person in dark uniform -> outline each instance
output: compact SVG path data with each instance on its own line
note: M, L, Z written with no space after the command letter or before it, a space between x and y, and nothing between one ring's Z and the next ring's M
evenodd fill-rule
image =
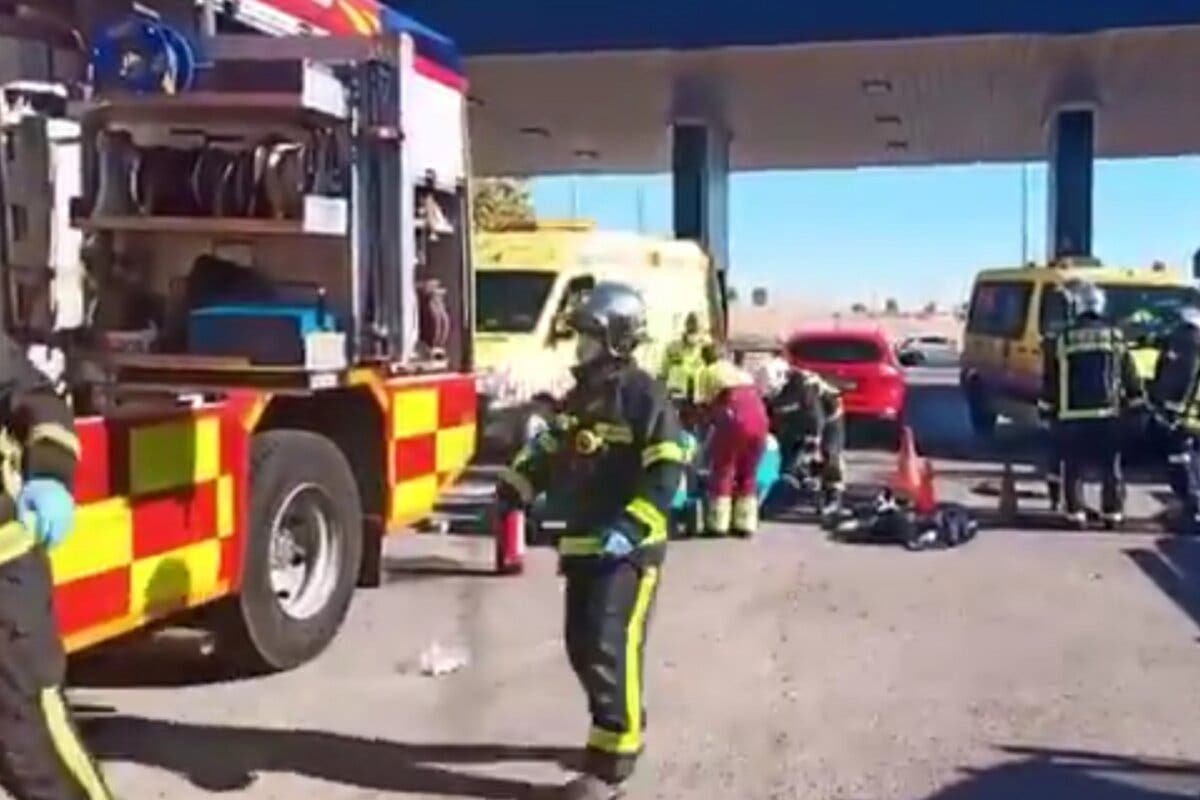
M11 339L0 335L0 533L0 785L17 800L108 800L111 796L99 772L78 737L61 689L65 674L65 657L52 610L53 585L47 550L60 542L71 529L74 507L71 488L79 450L70 409Z
M1102 484L1102 516L1106 529L1115 529L1123 523L1125 489L1121 472L1122 414L1144 403L1143 388L1122 332L1104 320L1106 299L1102 290L1093 284L1082 282L1070 294L1073 316L1062 333L1051 340L1044 351L1043 386L1038 408L1052 426L1058 453L1063 465L1062 499L1067 523L1080 529L1087 526L1087 515L1082 503L1082 486L1085 472L1092 467L1100 472Z
M1048 287L1042 304L1057 304L1061 311L1061 317L1053 321L1058 325L1044 331L1041 342L1041 352L1044 359L1054 346L1055 338L1071 324L1073 312L1072 305L1072 298L1081 285L1079 279L1071 279L1062 285ZM1051 511L1056 513L1061 511L1062 501L1063 461L1056 437L1051 435L1045 438L1045 474L1049 504ZM1039 410L1040 421L1048 427L1053 428L1053 410L1043 404Z
M1148 387L1148 398L1167 459L1171 487L1183 504L1179 530L1184 535L1200 535L1200 306L1190 305L1181 309L1179 322L1169 334L1157 361L1154 376Z
M560 565L566 580L565 644L570 663L586 694L592 720L582 775L564 787L561 796L573 800L604 800L620 796L642 750L644 726L643 660L649 619L665 555L671 504L683 476L685 459L677 413L663 385L637 365L632 354L645 337L646 311L640 295L623 284L599 283L572 314L572 325L578 336L576 385L565 397L556 421L520 452L498 481L497 500L500 511L523 507L544 490L556 507L569 509L566 530L559 542Z
M783 458L783 477L798 490L809 477L819 479L820 497L819 509L823 518L833 518L841 509L845 486L844 446L845 440L843 405L840 391L819 375L809 370L793 369L789 373L784 386L771 398L770 407L772 430L779 440Z

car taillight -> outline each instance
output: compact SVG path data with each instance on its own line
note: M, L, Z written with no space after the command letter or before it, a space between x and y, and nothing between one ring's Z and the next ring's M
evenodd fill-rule
M878 371L880 376L886 379L893 379L902 377L902 372L896 367L889 363L885 362L881 363Z

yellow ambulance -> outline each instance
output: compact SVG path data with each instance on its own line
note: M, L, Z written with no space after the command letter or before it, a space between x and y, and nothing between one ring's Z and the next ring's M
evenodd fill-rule
M687 314L698 314L703 330L715 331L722 318L718 277L708 257L696 243L625 232L600 231L589 221L540 221L526 229L476 234L474 245L475 282L475 362L480 393L485 397L484 444L509 450L525 439L540 395L560 396L571 386L576 340L566 323L569 309L598 282L615 281L629 284L641 293L647 305L649 342L637 352L639 363L657 374L667 345L682 333Z
M966 398L973 428L979 434L990 435L1000 414L1018 423L1036 422L1035 406L1042 384L1043 337L1061 331L1068 317L1061 287L1072 280L1087 280L1106 290L1108 318L1123 329L1132 343L1139 371L1146 378L1152 374L1158 352L1155 342L1175 321L1177 309L1197 296L1188 279L1158 262L1149 268L1113 268L1091 259L1068 259L1052 264L983 271L977 276L968 312L961 365L961 385Z

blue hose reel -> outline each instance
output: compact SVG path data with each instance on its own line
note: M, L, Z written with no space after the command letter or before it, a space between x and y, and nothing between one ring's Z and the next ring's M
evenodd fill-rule
M91 62L94 82L102 90L120 90L140 94L173 94L190 89L196 77L197 59L193 46L180 32L160 21L135 14L104 29L94 39Z

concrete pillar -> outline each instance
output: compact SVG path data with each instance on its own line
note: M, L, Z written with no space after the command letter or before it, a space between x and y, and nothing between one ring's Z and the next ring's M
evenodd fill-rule
M1095 128L1095 111L1087 108L1070 108L1057 111L1050 120L1048 134L1048 205L1047 246L1051 260L1069 256L1091 256L1093 241L1093 203Z
M728 203L729 135L722 127L706 123L680 122L672 125L672 136L674 231L677 238L696 240L707 250L722 274L729 264Z

